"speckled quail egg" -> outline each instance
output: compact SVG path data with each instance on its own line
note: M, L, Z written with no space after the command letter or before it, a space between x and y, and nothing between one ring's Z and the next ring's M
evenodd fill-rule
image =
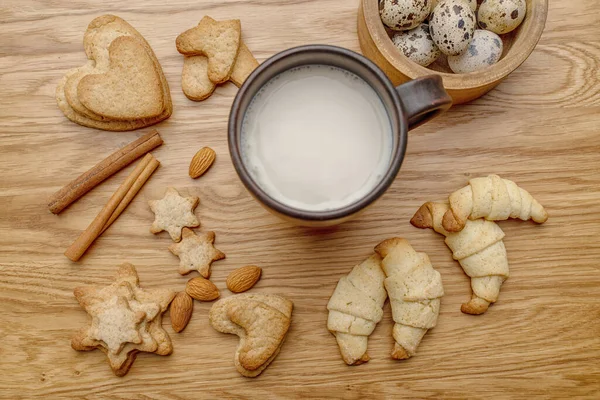
M520 25L524 18L526 13L526 0L484 0L481 4L478 11L478 22L480 27L498 34L505 34L515 29Z
M501 38L495 33L485 30L475 30L474 36L466 51L459 55L448 57L448 63L453 72L458 73L467 73L477 71L494 64L500 60L503 49L503 44Z
M429 20L430 32L433 40L442 53L449 55L457 55L466 50L474 34L476 22L475 14L464 0L442 0L436 6Z
M468 3L472 11L475 12L477 9L477 4L478 6L477 0L463 0L466 1ZM431 8L432 12L435 7L441 0L431 0Z
M417 27L409 31L395 33L392 40L396 47L409 59L423 66L427 66L432 63L442 54L434 43L431 37L428 24L422 23Z
M381 19L383 23L391 29L401 31L413 29L426 19L430 13L431 7L431 0L380 0L379 7Z

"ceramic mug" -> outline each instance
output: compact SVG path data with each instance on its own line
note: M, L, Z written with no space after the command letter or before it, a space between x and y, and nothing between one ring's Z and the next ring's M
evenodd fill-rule
M347 49L328 45L308 45L292 48L278 53L261 64L246 80L236 95L230 112L228 128L228 141L230 153L235 170L248 191L268 210L284 219L303 226L331 226L344 222L353 217L377 200L387 190L394 180L399 170L405 155L409 130L424 123L450 108L452 100L445 90L440 76L434 75L416 79L395 88L380 68L363 56ZM379 96L385 107L391 123L393 139L391 160L387 169L378 183L373 189L359 200L342 208L322 211L312 211L300 210L273 199L253 179L244 163L242 155L242 125L246 110L254 97L265 84L280 73L299 66L317 64L334 66L356 74L369 84Z

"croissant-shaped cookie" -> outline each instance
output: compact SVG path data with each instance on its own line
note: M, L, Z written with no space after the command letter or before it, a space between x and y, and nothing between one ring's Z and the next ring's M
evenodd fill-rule
M457 233L448 232L442 225L442 218L449 208L447 204L427 202L423 205L411 219L411 224L419 228L432 228L437 232L446 236L445 243L452 250L454 259L458 261L467 275L471 278L472 298L469 302L461 306L461 312L469 314L481 314L488 310L489 304L497 301L500 289L503 283L509 276L507 253L503 241L504 233L498 225L494 222L482 219L466 221L464 229Z
M383 315L383 305L387 297L383 283L385 276L380 266L381 258L377 255L373 255L355 267L348 275L341 278L327 306L329 313L327 325L328 329L336 338L343 360L349 365L358 365L368 361L367 347L368 337L373 331Z
M279 352L290 325L293 303L289 300L277 295L257 294L249 294L245 293L228 297L217 301L212 307L209 314L210 324L219 332L235 334L241 338L235 354L235 365L238 372L247 377L256 377L272 362Z
M490 175L486 177L482 177L471 179L468 185L453 193L449 196L450 208L443 217L443 228L449 232L457 232L463 229L467 219L475 220L481 217L492 221L505 220L509 218L517 218L523 220L531 219L538 223L543 223L548 219L548 215L542 206L525 190L512 181L503 179L496 175Z
M382 267L386 276L384 283L390 299L394 322L393 335L395 343L391 358L398 359L407 359L415 355L417 348L428 329L435 327L439 313L441 298L444 295L441 276L432 266L427 254L416 252L407 240L400 238L394 238L383 241L375 247L375 251L383 257Z

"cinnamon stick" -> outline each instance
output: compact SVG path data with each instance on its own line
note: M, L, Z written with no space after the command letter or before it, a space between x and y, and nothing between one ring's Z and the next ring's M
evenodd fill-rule
M130 202L153 172L158 167L159 163L151 154L147 154L126 179L111 197L108 202L88 227L65 252L64 255L72 261L78 261L85 252L96 239L110 225Z
M112 175L121 170L137 159L164 143L157 130L152 131L118 150L84 173L54 194L49 201L48 208L52 213L57 214Z
M119 204L101 231L100 235L106 231L118 217L129 204L137 194L145 183L150 177L158 167L160 165L159 161L154 158L152 158L149 164L142 172L136 180L133 185Z

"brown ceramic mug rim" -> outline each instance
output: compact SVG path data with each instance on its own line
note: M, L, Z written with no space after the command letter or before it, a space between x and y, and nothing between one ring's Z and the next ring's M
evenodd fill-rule
M395 87L379 67L362 55L347 49L330 45L305 45L288 49L276 54L265 61L248 77L238 92L231 107L228 126L228 145L234 167L243 184L257 199L271 209L279 213L295 219L309 221L324 221L342 219L354 214L367 207L384 194L394 181L402 164L406 151L408 135L408 123L404 108ZM311 53L315 55L322 55L322 60L301 65L329 65L348 70L341 62L334 62L339 58L331 55L339 56L352 62L361 64L368 69L380 82L387 92L393 103L393 107L386 107L392 131L393 136L398 138L392 152L391 160L387 170L378 183L370 192L359 200L348 205L337 209L318 211L311 211L294 208L276 200L267 194L251 176L243 160L241 146L241 128L246 109L241 109L241 104L245 97L255 95L258 91L249 92L252 83L258 76L267 75L266 82L279 74L273 67L284 59L300 53ZM390 112L394 112L398 123L394 121ZM380 95L380 90L370 85ZM368 79L357 74L368 83Z

